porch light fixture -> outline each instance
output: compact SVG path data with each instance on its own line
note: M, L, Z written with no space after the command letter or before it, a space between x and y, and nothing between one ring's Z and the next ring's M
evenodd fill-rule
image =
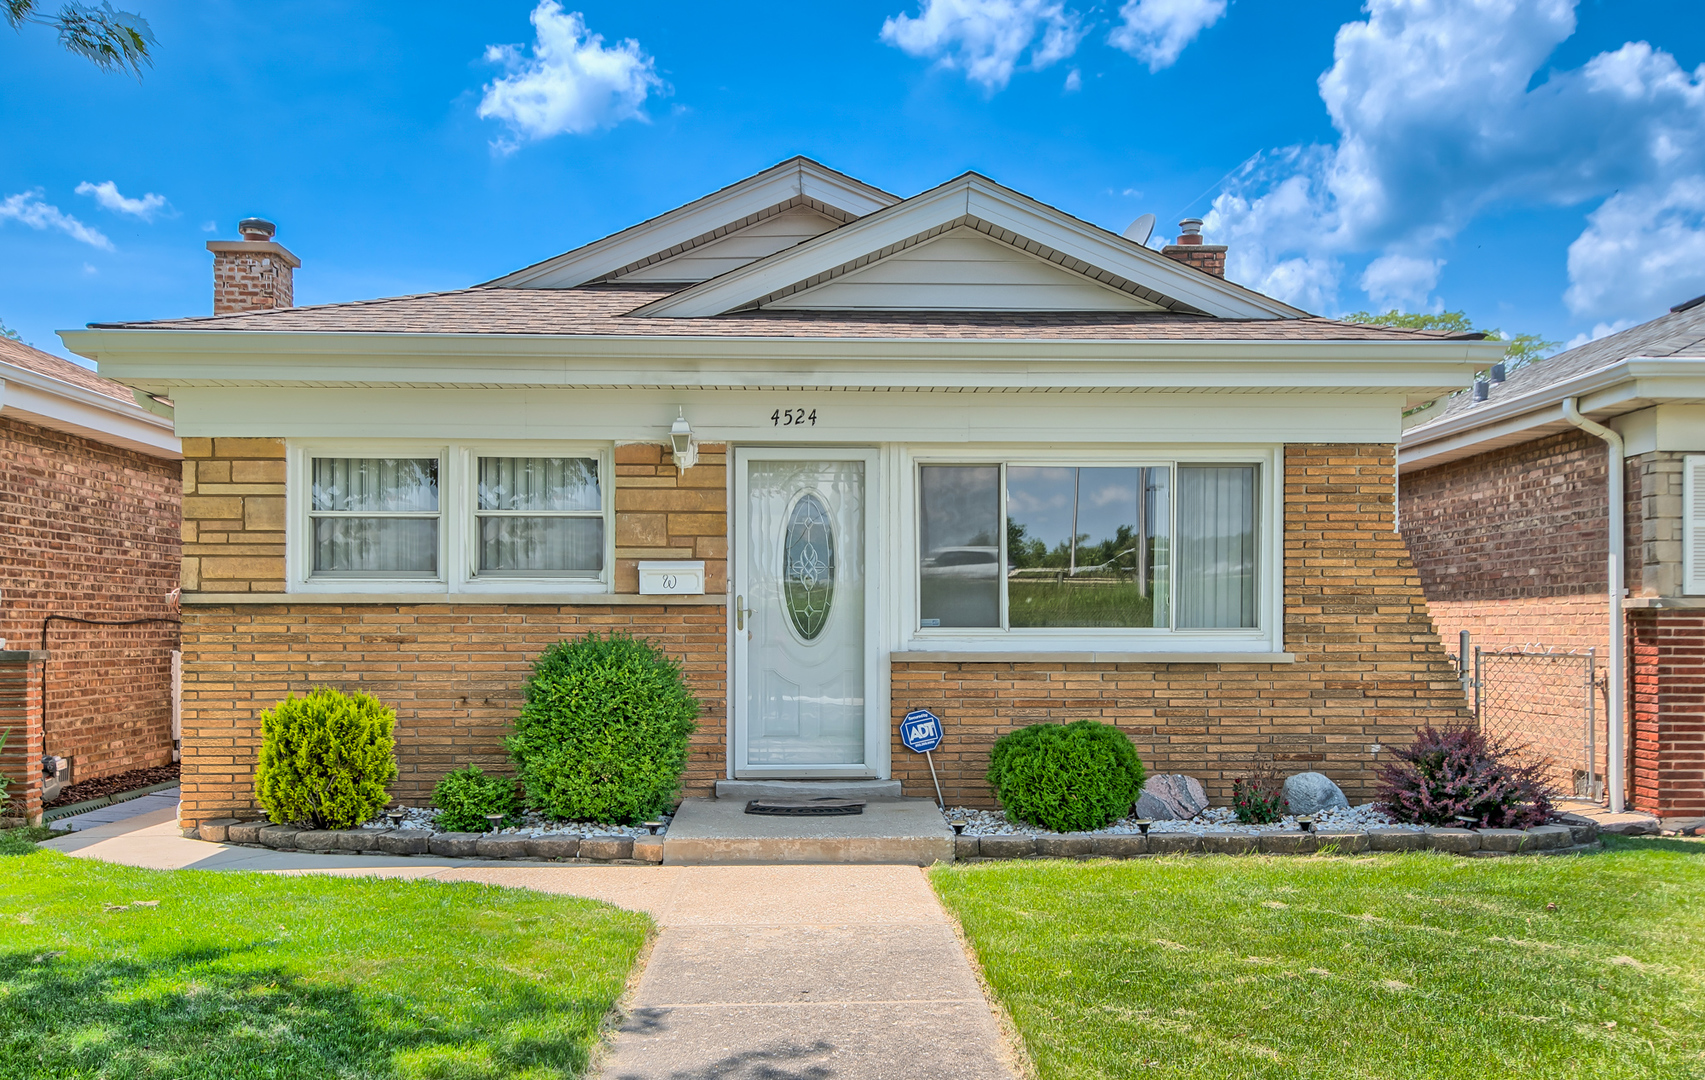
M684 471L697 463L698 447L689 423L684 419L684 409L678 409L678 417L671 427L670 437L673 456L677 469Z
M503 819L505 815L501 813L483 815L490 824L490 831L496 832L500 830Z

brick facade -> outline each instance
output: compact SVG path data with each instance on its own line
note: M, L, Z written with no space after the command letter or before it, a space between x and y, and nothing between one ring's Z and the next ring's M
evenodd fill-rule
M44 752L41 725L41 672L45 653L28 650L0 651L0 743L0 776L7 781L4 800L0 800L0 819L7 819L3 828L17 823L40 824L42 809L42 774L40 760Z
M1633 805L1668 819L1705 819L1705 611L1636 610L1629 613L1632 677L1631 741L1633 762L1630 780Z
M213 311L215 315L246 311L293 307L293 271L301 264L291 252L272 241L209 241L206 248L214 254L214 280Z
M286 459L282 440L242 438L183 438L182 487L183 491L181 576L185 593L283 592L285 588Z
M5 535L6 557L0 561L0 635L12 649L39 649L43 645L44 621L50 614L109 621L176 617L171 593L178 587L180 489L177 463L8 418L0 418L0 532ZM88 626L57 620L47 627L42 752L72 758L76 781L171 762L171 652L179 643L176 623L161 621L132 627Z
M1433 630L1417 579L1392 521L1396 461L1390 446L1287 445L1284 482L1285 648L1297 657L1293 664L1174 664L894 663L893 670L894 727L909 708L929 708L943 717L946 737L934 760L949 804L994 806L984 778L990 746L1003 733L1028 724L1092 718L1115 724L1129 735L1151 772L1181 772L1201 778L1216 801L1228 801L1233 778L1269 760L1285 771L1320 770L1340 784L1353 803L1373 798L1378 760L1369 747L1406 743L1418 725L1467 719L1456 671ZM910 795L934 795L927 763L901 746L896 737L893 747L894 772Z

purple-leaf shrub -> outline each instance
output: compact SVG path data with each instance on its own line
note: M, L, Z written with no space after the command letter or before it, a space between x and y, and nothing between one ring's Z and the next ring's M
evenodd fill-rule
M1469 726L1448 726L1438 730L1430 726L1420 729L1411 747L1393 751L1394 760L1380 772L1381 802L1396 821L1418 824L1483 828L1525 828L1545 823L1552 810L1553 791L1545 775L1546 762L1523 758L1518 748Z

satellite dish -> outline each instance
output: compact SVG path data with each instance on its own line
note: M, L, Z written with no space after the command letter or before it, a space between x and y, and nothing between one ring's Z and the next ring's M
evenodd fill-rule
M1156 223L1156 216L1152 213L1145 213L1136 218L1124 232L1123 237L1145 246L1152 234Z

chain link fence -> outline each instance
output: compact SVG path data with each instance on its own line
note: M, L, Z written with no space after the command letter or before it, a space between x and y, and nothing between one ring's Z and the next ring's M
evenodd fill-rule
M1492 650L1474 647L1472 683L1476 716L1482 730L1548 762L1552 780L1560 792L1595 800L1602 794L1607 757L1606 711L1599 702L1601 672L1595 650L1562 652L1529 647Z

